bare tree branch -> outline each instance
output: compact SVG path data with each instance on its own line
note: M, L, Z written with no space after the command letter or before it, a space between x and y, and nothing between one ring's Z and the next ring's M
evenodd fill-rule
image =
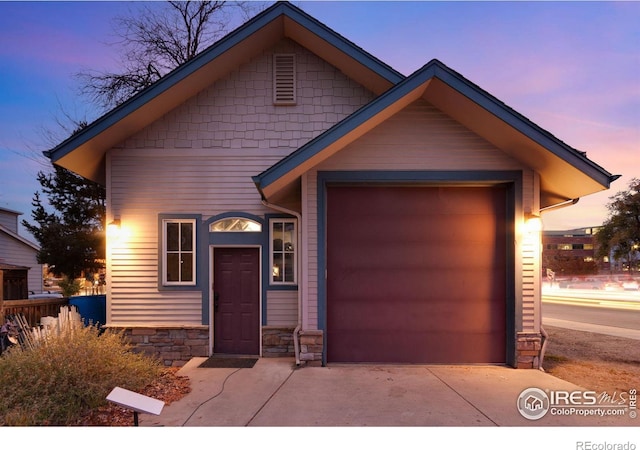
M76 74L81 83L80 93L107 110L120 104L155 82L175 68L185 63L226 34L233 19L239 11L243 16L263 6L258 3L246 2L202 1L168 1L160 8L156 5L142 3L138 13L115 18L115 32L119 39L114 45L121 46L121 70L114 72L86 71Z

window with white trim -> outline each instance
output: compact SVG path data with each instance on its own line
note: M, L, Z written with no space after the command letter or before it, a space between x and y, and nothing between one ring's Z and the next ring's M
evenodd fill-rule
M196 285L196 280L195 272L196 268L196 221L192 219L166 219L162 221L163 239L163 285L168 286Z
M271 245L270 254L270 264L271 284L288 284L292 285L297 283L297 223L295 219L270 219L270 241Z

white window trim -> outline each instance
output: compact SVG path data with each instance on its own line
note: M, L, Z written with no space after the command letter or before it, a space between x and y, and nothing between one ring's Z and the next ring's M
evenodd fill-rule
M297 219L283 218L274 218L269 220L269 285L286 286L294 286L298 284L297 275L298 271L297 268L299 256L299 243L297 242L298 234L298 226ZM293 241L294 249L292 253L293 255L293 281L274 281L273 278L274 258L273 237L273 225L276 223L281 223L283 224L290 223L294 225L293 236Z
M194 286L197 284L196 249L197 251L196 242L196 219L181 219L177 218L175 219L162 219L162 226L162 286ZM191 223L192 225L192 277L192 281L168 281L167 278L167 223Z

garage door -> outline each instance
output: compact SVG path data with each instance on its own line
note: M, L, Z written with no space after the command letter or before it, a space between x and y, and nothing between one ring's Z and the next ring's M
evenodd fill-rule
M505 363L506 353L506 187L333 186L327 186L327 362L439 363Z

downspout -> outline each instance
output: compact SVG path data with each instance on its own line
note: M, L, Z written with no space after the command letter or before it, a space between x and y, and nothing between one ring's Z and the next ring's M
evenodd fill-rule
M297 297L297 307L298 311L297 318L297 325L293 332L294 351L296 362L296 367L301 365L300 356L299 333L302 328L302 263L303 260L302 255L302 217L300 213L280 206L269 203L265 198L261 201L263 205L274 210L295 216L298 222L297 231L297 244L298 248L297 275L298 284Z
M546 349L548 342L548 333L544 329L541 323L540 330L542 337L542 341L540 353L539 368L540 370L544 371L543 363ZM571 206L577 204L580 198L574 198L552 205L545 207L540 209L539 212L542 213L552 210L558 209L564 207Z
M544 372L543 361L544 363L544 357L548 341L548 335L541 323L540 329L542 337L542 343L540 352L539 369Z

